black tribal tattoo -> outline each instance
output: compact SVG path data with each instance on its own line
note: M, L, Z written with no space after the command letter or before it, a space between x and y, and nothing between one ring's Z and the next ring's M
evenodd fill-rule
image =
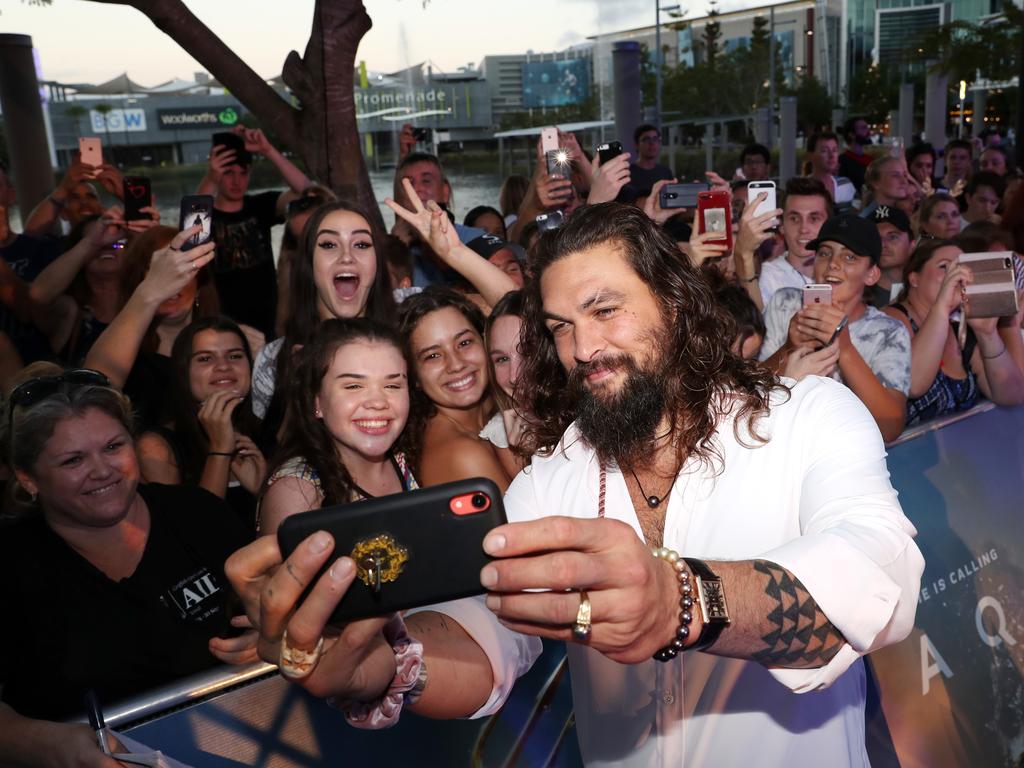
M768 577L764 592L777 602L766 618L775 628L761 638L767 647L753 654L752 659L766 666L799 667L816 667L825 664L835 656L844 642L844 638L819 608L816 602L799 580L779 565L763 560L754 560L754 570Z

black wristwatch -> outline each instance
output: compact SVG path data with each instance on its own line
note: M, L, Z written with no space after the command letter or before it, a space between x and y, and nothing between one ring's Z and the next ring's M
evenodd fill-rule
M695 644L686 649L690 651L698 651L707 649L715 643L726 626L731 624L721 579L703 561L693 558L683 558L692 573L696 584L697 602L700 607L703 623L702 630Z

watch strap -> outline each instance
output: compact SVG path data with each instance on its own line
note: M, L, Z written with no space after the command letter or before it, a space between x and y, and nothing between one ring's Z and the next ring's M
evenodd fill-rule
M697 596L697 603L700 607L703 622L701 632L696 642L686 650L698 651L707 649L715 643L726 626L731 624L721 579L705 562L695 558L683 558L694 577Z

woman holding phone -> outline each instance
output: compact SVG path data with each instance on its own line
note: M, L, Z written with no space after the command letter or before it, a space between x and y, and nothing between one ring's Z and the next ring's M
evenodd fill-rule
M343 320L330 318L319 325L299 355L292 392L293 412L284 434L280 455L284 457L271 473L260 506L260 533L274 533L287 516L323 506L413 490L418 486L402 451L395 449L409 416L409 394L407 368L400 338L387 326L365 318Z
M998 332L999 318L974 318L969 320L963 348L958 339L959 324L950 320L951 314L961 307L965 289L974 280L971 270L957 261L961 250L950 240L926 240L915 249L904 268L903 289L896 302L883 311L903 324L911 335L912 353L911 379L908 406L908 425L950 413L970 409L981 394L999 405L1016 405L1024 402L1024 376L1009 353L1007 343Z

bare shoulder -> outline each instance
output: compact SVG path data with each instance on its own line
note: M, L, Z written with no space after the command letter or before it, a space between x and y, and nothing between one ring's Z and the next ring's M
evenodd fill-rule
M420 481L426 486L480 476L492 479L503 491L511 481L494 448L489 442L437 424L435 428L429 428L425 437L420 464Z
M269 486L260 504L260 534L274 533L284 520L291 515L319 508L322 504L323 498L312 481L297 477L285 476L277 479Z
M164 461L172 464L176 464L174 453L168 441L162 436L156 432L148 431L139 436L136 441L136 451L141 458Z

